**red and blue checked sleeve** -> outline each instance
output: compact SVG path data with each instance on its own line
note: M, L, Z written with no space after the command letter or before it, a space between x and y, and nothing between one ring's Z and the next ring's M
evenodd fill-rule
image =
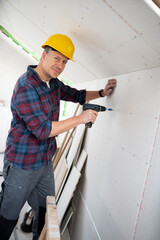
M78 90L74 88L72 88L69 86L64 84L64 83L60 81L58 82L60 89L60 96L61 100L69 101L77 103L78 101L82 106L85 103L86 99L86 90L82 89L84 90Z
M36 90L33 86L26 85L20 88L19 88L14 97L14 106L18 115L25 123L27 128L32 134L36 136L36 138L40 140L47 139L50 133L51 129L51 122L48 118L44 112L43 106L39 95Z

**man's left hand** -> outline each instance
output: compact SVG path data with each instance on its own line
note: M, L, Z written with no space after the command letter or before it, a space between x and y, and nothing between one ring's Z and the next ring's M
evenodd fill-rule
M103 91L103 95L106 96L110 96L112 94L113 90L117 85L117 80L115 79L109 79Z

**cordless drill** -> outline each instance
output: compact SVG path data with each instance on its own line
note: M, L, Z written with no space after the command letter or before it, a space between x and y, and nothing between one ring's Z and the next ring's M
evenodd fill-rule
M83 108L84 112L86 110L95 110L96 112L107 111L105 110L112 111L113 111L113 109L104 107L104 106L93 104L87 104L89 103L85 104L84 103ZM92 126L92 122L89 122L84 125L88 128L91 128Z

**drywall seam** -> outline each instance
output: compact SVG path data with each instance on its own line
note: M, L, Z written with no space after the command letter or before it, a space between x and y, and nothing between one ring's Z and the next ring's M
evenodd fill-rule
M154 142L153 140L153 145L151 153L149 162L148 167L148 168L145 180L143 189L141 198L139 208L136 222L133 234L133 236L132 240L135 240L136 236L137 229L140 216L143 202L146 188L148 179L151 166L151 165L153 158L153 154L156 141L159 127L160 125L160 114L158 120L158 121L155 133Z
M82 195L81 191L79 191L79 193L84 204L90 219L96 232L97 236L99 240L102 240L99 234L93 219L90 212L88 207L85 201L85 200Z
M117 15L131 28L136 34L140 35L140 34L132 25L127 22L127 20L122 17L110 4L105 0L103 0L116 14Z
M115 78L119 77L120 76L126 75L132 73L132 74L135 73L139 73L137 72L152 70L160 68L160 64L159 66L149 67L150 68L146 67L136 70L128 71L120 73L116 73L113 75L107 75L101 78L98 78L97 76L97 82L104 79ZM85 81L87 82L83 82L83 87L84 86L89 83L91 82L87 81L89 82ZM79 87L77 86L82 86L82 85L76 84L77 88Z
M9 4L22 16L26 19L28 20L26 21L28 21L32 24L38 29L46 35L48 35L44 30L44 29L39 27L38 25L33 22L31 18L22 13L21 10L20 10L14 5L15 4L11 2L13 1L8 1L8 5Z
M142 39L143 39L144 42L152 48L155 52L159 54L160 52L156 49L150 44L149 43L149 42L145 40L142 36L142 33L138 32L139 31L135 29L124 17L117 12L118 11L114 9L116 8L113 8L106 0L102 0L114 11L112 12L116 12L114 13L121 18L135 33L139 35L138 36Z
M87 72L88 70L88 74L89 73L94 77L97 79L98 79L98 76L92 72L89 68L87 68L85 64L81 63L81 61L80 61L76 58L74 58L78 64L79 63Z

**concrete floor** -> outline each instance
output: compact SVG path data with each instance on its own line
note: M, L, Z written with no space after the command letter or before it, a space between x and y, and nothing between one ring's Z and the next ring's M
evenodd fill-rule
M21 231L20 226L23 220L24 216L24 215L29 209L29 207L27 203L26 203L22 209L20 215L19 220L14 231L11 236L9 240L32 240L32 233L25 233ZM61 240L70 240L69 234L67 228L66 230L61 237ZM3 168L3 156L4 155L0 154L0 172L2 172ZM0 191L1 189L1 184L3 180L3 178L4 177L0 176Z

